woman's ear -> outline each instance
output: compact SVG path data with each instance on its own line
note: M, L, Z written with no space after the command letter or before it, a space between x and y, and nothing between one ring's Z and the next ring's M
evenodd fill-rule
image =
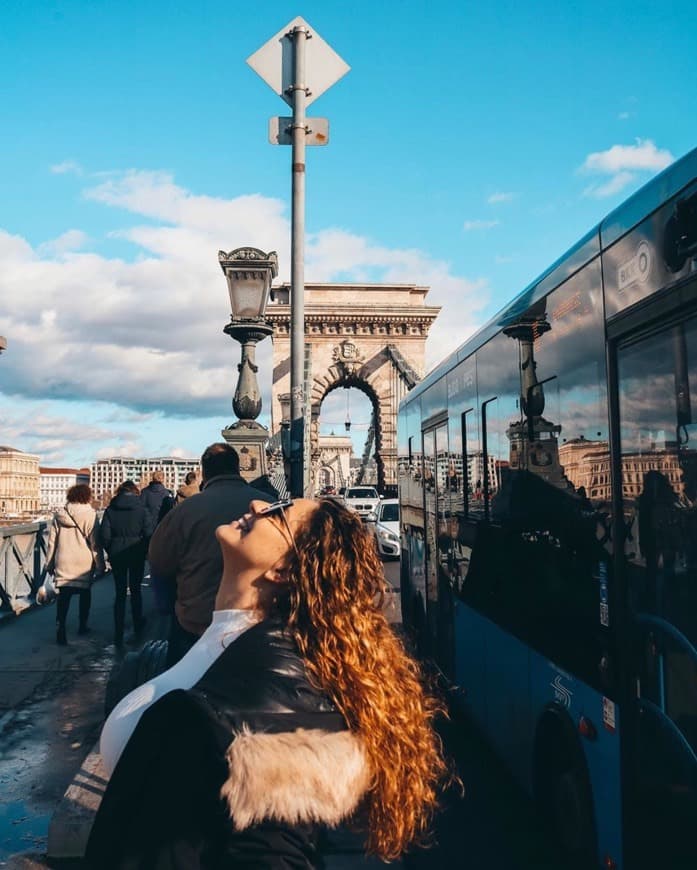
M282 566L276 565L264 572L264 578L273 583L280 584L284 584L288 582L288 569Z

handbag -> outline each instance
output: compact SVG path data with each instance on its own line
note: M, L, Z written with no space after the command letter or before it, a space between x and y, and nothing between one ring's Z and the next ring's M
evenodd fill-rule
M35 600L38 605L43 605L52 603L57 597L58 592L53 575L52 574L48 574L37 591Z
M55 562L55 549L50 564L47 563L45 567L46 574L42 584L36 592L35 600L36 604L41 606L52 603L58 597L58 590L54 576ZM57 526L57 539L60 534L60 526Z

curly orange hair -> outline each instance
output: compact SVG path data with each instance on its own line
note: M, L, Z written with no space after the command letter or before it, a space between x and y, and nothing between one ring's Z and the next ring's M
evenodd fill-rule
M439 789L451 775L442 754L442 743L431 725L436 714L443 711L441 703L424 686L420 669L389 625L382 611L385 587L384 572L372 540L358 515L335 500L323 499L305 527L296 534L298 555L290 555L289 578L288 623L313 680L329 695L344 716L350 729L361 737L372 772L372 784L366 799L368 851L387 861L398 858L409 845L424 841L438 803Z

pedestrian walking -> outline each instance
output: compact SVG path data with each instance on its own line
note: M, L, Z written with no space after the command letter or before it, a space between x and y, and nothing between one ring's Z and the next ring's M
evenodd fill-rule
M114 641L116 646L123 645L127 590L130 594L131 611L134 634L136 638L140 637L145 626L141 588L146 551L148 524L145 507L141 501L138 488L133 481L128 480L121 484L106 510L102 519L100 539L103 548L107 553L111 564L115 587L114 616Z
M158 524L175 504L171 491L164 486L164 471L156 470L151 473L151 480L141 493L141 500L145 509L148 528L148 538L153 534Z
M79 599L79 619L78 634L83 635L89 632L88 621L91 603L91 585L97 572L103 569L103 562L98 543L99 524L95 510L91 507L92 493L87 484L78 484L68 489L66 506L55 513L49 531L46 559L47 571L54 575L57 592L57 631L56 640L59 645L67 645L66 623L72 597L77 595Z
M175 499L175 506L179 504L189 497L196 494L200 491L200 487L197 472L191 471L186 474L184 483L178 487Z
M374 545L359 516L334 499L298 500L268 504L254 500L243 517L216 530L225 564L213 621L201 639L176 666L132 692L112 712L101 735L101 753L110 778L91 832L86 854L89 866L103 870L175 870L210 870L224 867L307 868L324 867L319 845L322 829L348 821L365 831L367 851L389 862L427 835L441 789L450 777L432 724L441 705L423 686L419 669L381 612L386 581Z
M215 537L215 530L219 525L230 522L243 514L252 499L269 500L267 494L248 485L240 475L238 454L230 445L221 442L208 446L201 457L203 487L201 492L186 499L164 518L151 539L148 557L152 574L161 584L167 584L175 601L168 639L168 666L175 664L194 644L210 624L223 566L221 551Z

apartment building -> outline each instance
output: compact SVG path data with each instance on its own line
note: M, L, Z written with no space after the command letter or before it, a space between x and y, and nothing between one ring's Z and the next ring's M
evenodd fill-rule
M173 457L139 458L121 457L112 457L99 460L91 465L91 486L97 500L105 506L120 484L127 480L132 480L141 487L147 485L153 471L160 470L164 473L164 485L173 492L182 484L187 473L193 471L200 474L200 463L198 459L184 459Z

